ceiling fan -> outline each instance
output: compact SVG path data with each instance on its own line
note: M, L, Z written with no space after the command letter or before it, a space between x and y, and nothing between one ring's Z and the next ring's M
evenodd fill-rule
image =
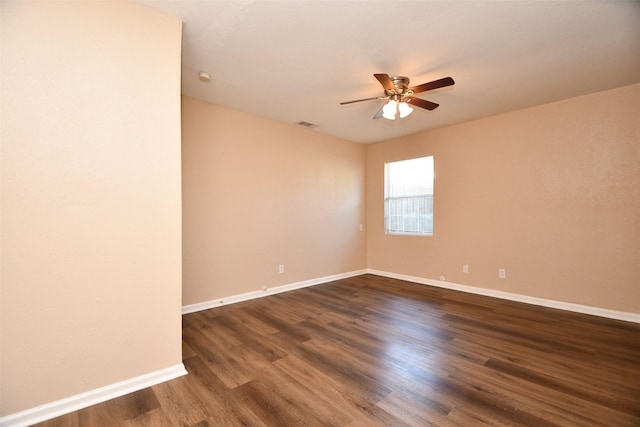
M414 110L409 104L429 110L433 110L439 106L439 104L426 100L412 96L412 95L456 84L451 77L447 77L409 88L409 78L404 76L390 76L387 74L374 74L374 76L384 88L384 96L361 99L339 103L343 105L372 100L388 100L386 104L377 112L373 119L378 119L382 117L390 120L394 120L398 112L401 119L407 116Z

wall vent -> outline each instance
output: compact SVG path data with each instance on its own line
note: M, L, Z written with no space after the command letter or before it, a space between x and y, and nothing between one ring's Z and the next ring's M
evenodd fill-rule
M308 128L314 128L318 126L318 125L304 121L301 121L296 123L297 125Z

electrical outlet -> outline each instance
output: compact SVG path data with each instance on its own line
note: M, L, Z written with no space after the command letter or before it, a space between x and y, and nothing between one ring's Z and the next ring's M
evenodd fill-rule
M279 274L283 274L285 272L285 268L284 265L280 264L278 270Z
M462 272L465 273L469 273L469 265L465 264L462 267Z
M363 224L360 224L359 227L359 231L363 231L364 229L364 228Z
M498 277L502 279L505 279L506 277L506 270L504 269L499 269L498 272Z

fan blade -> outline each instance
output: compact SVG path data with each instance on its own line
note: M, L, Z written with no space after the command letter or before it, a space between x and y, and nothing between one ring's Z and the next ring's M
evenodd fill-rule
M439 104L419 98L409 96L404 98L406 102L412 105L423 108L429 110L433 110L439 106Z
M446 77L441 79L426 83L410 88L414 93L419 93L436 89L444 87L453 85L455 84L454 80L450 77Z
M382 118L384 105L383 105L373 117L374 120Z
M360 102L374 100L379 99L383 99L385 98L377 97L371 97L373 98L368 98L355 100L344 102L340 102L340 105L345 105Z
M391 79L388 74L374 74L374 77L380 82L384 89L388 91L396 89Z

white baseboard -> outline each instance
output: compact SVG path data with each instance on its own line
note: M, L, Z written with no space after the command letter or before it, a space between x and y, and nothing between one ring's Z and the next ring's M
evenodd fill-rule
M212 300L194 304L186 305L182 307L182 315L186 314L226 305L254 299L302 288L360 275L365 274L366 270L355 271L328 276L274 287L264 290L254 291L222 298Z
M640 313L625 312L584 305L541 298L495 290L436 280L388 272L372 269L367 269L366 273L427 285L470 293L502 299L526 303L546 307L602 317L636 323L640 323Z
M256 291L190 305L182 306L182 314L185 314L284 292L365 274L372 274L416 283L519 302L591 315L636 323L640 323L640 313L625 312L541 298L448 282L371 269L365 269L269 288L264 291ZM186 367L181 363L171 367L133 378L16 413L0 417L0 427L20 427L27 426L50 419L152 386L187 374Z
M28 426L72 412L158 384L187 374L185 366L181 363L171 367L136 377L56 401L45 404L0 418L0 427L17 427Z

